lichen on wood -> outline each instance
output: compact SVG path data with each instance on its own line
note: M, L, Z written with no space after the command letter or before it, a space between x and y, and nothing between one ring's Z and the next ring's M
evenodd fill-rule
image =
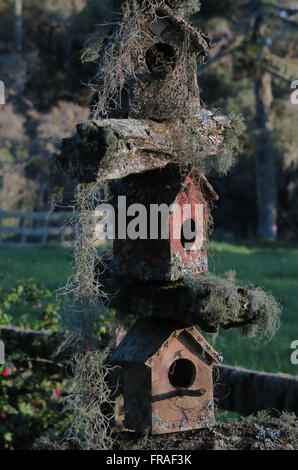
M176 120L168 122L158 122L147 120L125 119L106 119L98 121L84 121L77 125L77 132L72 138L64 139L61 148L61 153L57 158L61 167L75 178L78 182L90 182L122 178L132 173L139 173L157 168L161 168L170 163L177 163L182 167L197 166L205 173L215 170L222 174L226 174L233 164L233 154L239 147L239 136L244 128L242 117L234 116L220 116L202 109L198 115L184 120Z
M223 279L210 273L204 273L201 275L192 277L188 276L184 279L185 284L192 290L194 296L197 300L197 307L199 312L200 324L205 329L207 325L211 332L216 332L221 328L227 328L238 327L242 328L243 335L249 337L254 337L258 335L271 339L274 335L279 325L279 321L281 313L281 308L279 304L271 294L265 292L260 288L254 288L253 286L243 287L237 286L235 280L236 273L232 271L227 273Z
M283 412L277 417L272 417L267 411L260 411L259 413L237 419L231 419L227 422L217 421L213 427L206 423L205 428L197 431L190 431L185 435L177 434L171 435L149 436L145 438L130 432L122 432L117 435L121 450L143 450L156 451L157 449L164 450L178 451L215 450L241 450L246 451L251 450L255 451L266 450L287 450L292 451L298 449L298 425L296 416L292 413Z
M112 305L123 314L177 321L182 321L187 325L197 324L203 330L209 333L217 333L220 329L241 328L244 336L250 337L259 336L271 339L278 328L281 311L281 307L272 295L252 286L242 287L236 284L234 272L229 272L222 278L208 272L193 276L189 275L177 282L167 283L145 282L120 278L106 281L108 290L118 290L118 294L112 301Z

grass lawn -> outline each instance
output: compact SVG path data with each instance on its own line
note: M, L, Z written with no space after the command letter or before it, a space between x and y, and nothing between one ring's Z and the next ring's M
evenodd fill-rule
M247 338L242 338L240 330L221 331L214 344L215 348L224 355L224 363L263 371L288 373L294 375L298 375L298 366L292 365L290 361L291 351L290 345L294 340L298 340L298 325L297 321L298 305L298 244L278 242L274 243L267 242L263 243L251 241L245 241L237 243L212 242L209 265L210 271L220 275L228 270L236 270L239 283L246 285L252 283L269 291L278 299L283 308L280 329L270 343L263 340L259 341Z
M53 245L49 245L43 246L34 246L22 247L14 246L0 247L0 284L3 289L13 286L17 281L32 278L40 287L49 289L53 291L58 288L63 286L71 270L71 266L73 261L73 254L72 249Z
M251 283L273 293L283 306L283 314L281 320L281 326L275 337L269 342L243 338L238 330L222 331L215 340L214 347L224 355L224 363L271 372L289 373L293 375L298 375L298 366L292 365L290 361L291 350L290 346L293 341L298 339L297 315L298 307L298 244L278 242L274 243L263 243L251 241L244 241L239 243L212 242L210 251L209 266L210 271L220 275L229 270L236 270L239 283L245 285ZM16 281L22 279L33 278L39 286L53 290L63 286L70 271L72 260L72 249L64 248L49 245L45 247L0 247L0 284L4 289L14 285Z

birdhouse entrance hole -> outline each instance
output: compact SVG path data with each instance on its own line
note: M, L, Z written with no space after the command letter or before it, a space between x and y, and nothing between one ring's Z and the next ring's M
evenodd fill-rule
M172 70L173 70L176 64L176 54L175 49L171 46L167 44L163 43L157 43L148 49L146 53L146 63L148 68L152 74L159 78L163 78Z
M192 219L187 219L183 224L181 228L181 243L185 250L189 251L194 243L196 239L196 225L194 220Z
M191 386L194 382L196 377L196 368L194 364L190 360L186 359L178 359L173 362L169 370L168 377L170 382L173 387L180 388L187 388Z

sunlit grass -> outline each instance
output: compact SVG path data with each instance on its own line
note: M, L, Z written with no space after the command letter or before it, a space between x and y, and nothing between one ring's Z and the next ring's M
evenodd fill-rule
M214 345L217 350L223 354L225 363L264 371L289 373L293 375L298 375L298 366L292 365L290 361L291 350L289 345L298 338L297 316L298 308L298 245L281 242L272 243L258 242L252 240L237 243L217 242L212 242L210 247L209 270L219 275L229 270L236 270L238 282L243 285L253 284L273 293L283 306L283 310L280 329L274 338L269 342L243 338L240 331L236 330L222 331L216 339ZM15 284L17 280L32 278L42 287L54 290L64 285L66 280L70 273L72 260L73 261L71 248L49 246L43 247L0 247L0 284L4 289Z
M48 245L46 246L30 246L26 247L8 246L0 248L0 284L4 289L14 285L17 281L25 279L32 278L37 282L40 287L46 288L54 290L64 285L66 280L70 273L73 260L73 256L72 249Z
M251 284L262 287L273 294L283 306L280 329L270 342L258 341L242 337L239 330L221 331L214 344L215 348L223 354L225 363L264 371L289 373L294 375L298 375L298 367L291 364L290 359L291 351L290 346L292 342L298 338L297 314L298 310L298 245L281 242L272 243L266 242L243 241L236 244L231 244L224 242L211 242L211 255L209 265L209 270L219 275L229 270L236 270L238 282L243 285Z

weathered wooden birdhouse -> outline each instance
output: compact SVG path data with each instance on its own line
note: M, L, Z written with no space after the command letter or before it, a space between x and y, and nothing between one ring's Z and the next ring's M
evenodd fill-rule
M187 115L195 115L200 106L199 99L199 90L196 77L197 60L201 57L205 57L210 47L210 42L207 36L193 26L188 20L190 11L187 7L188 0L182 0L178 2L157 2L146 9L144 0L140 0L138 4L142 4L142 16L138 16L137 10L130 6L130 14L134 13L139 20L139 31L133 29L137 26L133 23L129 24L131 31L126 33L139 37L137 41L132 41L131 58L135 71L133 79L128 82L123 90L122 104L126 103L129 116L138 119L149 119L162 120L177 116L178 111Z
M115 270L118 276L134 278L144 280L175 281L187 274L197 274L208 270L208 248L209 212L208 203L219 198L203 174L196 170L184 175L174 166L169 165L164 169L151 171L138 175L131 175L121 180L115 187L117 210L114 249ZM123 231L123 223L126 223L125 231ZM135 230L131 231L132 226Z
M148 431L158 434L191 430L200 428L214 420L212 364L220 362L220 356L207 342L195 327L184 328L172 322L149 319L138 321L125 337L111 357L112 361L123 367L123 388L125 415L124 424L126 428L140 432Z
M105 283L115 286L119 299L117 311L142 317L127 334L110 359L123 367L123 391L125 406L125 427L140 432L166 433L194 429L204 426L213 416L213 394L212 365L219 361L219 356L194 327L193 313L195 309L192 293L186 304L184 296L189 287L183 288L183 277L198 275L208 270L208 235L210 223L209 202L219 199L203 173L213 169L223 171L222 157L230 161L226 140L233 124L231 118L217 115L200 107L200 96L197 81L197 66L210 50L208 37L192 25L189 19L194 3L190 0L129 0L123 3L122 20L112 40L107 41L102 53L98 78L102 84L95 120L80 122L74 136L64 140L57 160L63 170L79 183L91 183L92 191L108 180L113 197L108 201L115 207L113 258L106 273ZM158 318L177 319L177 304L167 302L168 291L174 287L176 294L178 284L182 284L180 304L182 312L180 325Z

